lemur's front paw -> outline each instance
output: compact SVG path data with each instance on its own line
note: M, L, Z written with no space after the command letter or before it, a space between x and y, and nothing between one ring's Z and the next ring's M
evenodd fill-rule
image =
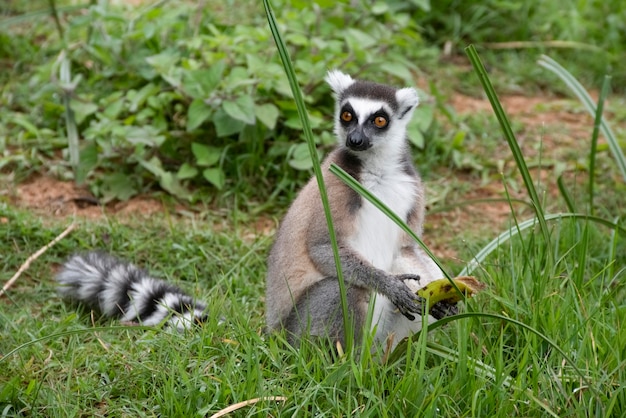
M445 301L440 302L436 303L430 308L429 314L438 320L448 316L456 315L459 311L458 304L451 304Z
M423 287L421 284L421 276L414 274L401 274L394 276L403 282L413 293L417 293L419 289Z
M422 311L422 305L425 301L422 297L415 294L404 282L404 280L411 279L415 280L416 276L418 281L420 276L410 275L399 275L395 278L401 279L396 281L392 281L393 285L386 296L390 299L390 300L399 310L403 315L411 321L415 319L415 314L420 314Z

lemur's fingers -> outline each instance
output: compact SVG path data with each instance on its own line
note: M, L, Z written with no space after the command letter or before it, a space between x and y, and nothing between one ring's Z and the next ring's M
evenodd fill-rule
M417 291L417 295L421 296L427 301L429 312L436 317L432 310L435 306L444 303L450 305L454 305L465 297L470 297L486 288L486 285L480 282L473 277L469 276L463 276L452 279L462 294L457 291L447 278L434 281ZM441 306L438 310L441 311Z
M419 283L421 279L419 275L413 274L398 274L394 276L401 281L409 280L413 280L418 282Z
M421 314L423 305L426 301L420 296L414 293L405 285L403 281L391 282L395 283L394 286L387 295L391 301L398 309L402 314L410 320L415 320L415 314Z
M401 312L408 320L413 321L415 320L415 316L407 312Z
M450 304L445 301L441 301L433 305L430 309L429 314L436 319L441 319L445 317L455 315L459 313L459 309L457 304Z

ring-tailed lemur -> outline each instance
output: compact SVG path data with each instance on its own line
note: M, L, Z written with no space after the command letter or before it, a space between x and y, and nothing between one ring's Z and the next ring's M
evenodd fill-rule
M382 344L391 334L396 343L409 334L421 330L421 302L414 291L433 280L443 278L443 273L413 240L384 214L329 172L329 165L333 163L343 168L405 221L417 234L421 236L425 209L424 192L421 180L412 163L406 135L406 128L418 103L417 91L412 88L397 89L384 85L354 79L338 71L329 71L326 80L336 96L335 133L340 144L321 164L338 242L340 262L347 287L347 298L356 336L361 335L371 298L375 298L372 325L376 327L375 339ZM317 184L313 178L302 190L284 217L269 256L266 286L266 319L269 330L286 329L292 342L302 335L327 336L340 341L344 339L339 286L330 240ZM445 308L439 315L446 315Z
M424 192L420 177L415 171L406 139L406 127L418 102L417 92L411 88L396 89L388 86L356 80L338 71L330 71L326 78L336 97L335 132L340 144L324 161L323 170L340 251L341 266L347 283L349 309L357 336L362 332L370 298L375 298L373 324L376 328L376 341L383 342L392 334L396 342L421 328L421 301L414 292L429 282L443 277L443 273L415 242L381 212L328 172L331 162L339 165L384 202L420 236L424 217ZM281 223L269 256L266 286L266 322L269 330L286 329L292 342L305 333L343 340L343 325L335 266L317 183L312 179L299 194ZM153 278L135 266L99 251L71 256L57 276L61 294L99 310L104 314L147 325L166 323L181 329L191 323L207 319L206 305L193 299L174 286ZM450 312L449 308L430 311L440 317Z

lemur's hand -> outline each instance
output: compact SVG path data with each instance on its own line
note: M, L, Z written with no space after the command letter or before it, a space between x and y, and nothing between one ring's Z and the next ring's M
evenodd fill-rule
M459 313L459 309L457 304L451 304L445 301L440 301L431 306L429 313L431 316L438 320L443 318L449 316L455 315Z
M415 319L415 315L412 313L420 314L422 311L422 305L425 301L422 297L415 294L404 282L406 280L415 280L419 281L419 276L408 274L394 275L389 282L390 284L389 288L385 294L390 300L399 310L403 315L411 321Z

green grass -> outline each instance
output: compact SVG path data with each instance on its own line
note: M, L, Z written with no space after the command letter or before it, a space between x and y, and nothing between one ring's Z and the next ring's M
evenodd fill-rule
M19 413L31 416L105 415L110 416L184 416L210 414L235 403L259 397L285 396L286 402L264 401L244 409L245 413L282 416L298 413L341 415L354 411L371 416L538 416L552 412L559 416L579 416L581 409L598 416L622 416L626 399L623 389L626 339L623 273L626 265L624 237L611 239L611 230L570 219L550 223L550 242L546 242L541 234L523 233L504 243L482 261L476 275L490 286L488 291L469 302L468 311L502 316L462 318L419 338L394 363L382 365L368 355L351 359L333 359L328 347L305 344L299 351L288 347L280 335L263 336L263 282L268 238L251 238L245 228L230 227L226 233L180 221L152 220L120 224L115 221L86 223L38 259L2 299L0 313L0 404L8 416ZM92 319L90 313L62 302L55 294L52 276L55 264L77 249L99 247L129 258L208 301L215 315L203 328L182 334L161 330L119 326L115 321ZM66 226L60 223L44 224L35 217L2 204L2 277L10 277L27 257L55 237ZM520 321L553 341L572 363L543 339L504 318ZM227 320L218 326L219 315ZM552 252L554 263L545 255Z

